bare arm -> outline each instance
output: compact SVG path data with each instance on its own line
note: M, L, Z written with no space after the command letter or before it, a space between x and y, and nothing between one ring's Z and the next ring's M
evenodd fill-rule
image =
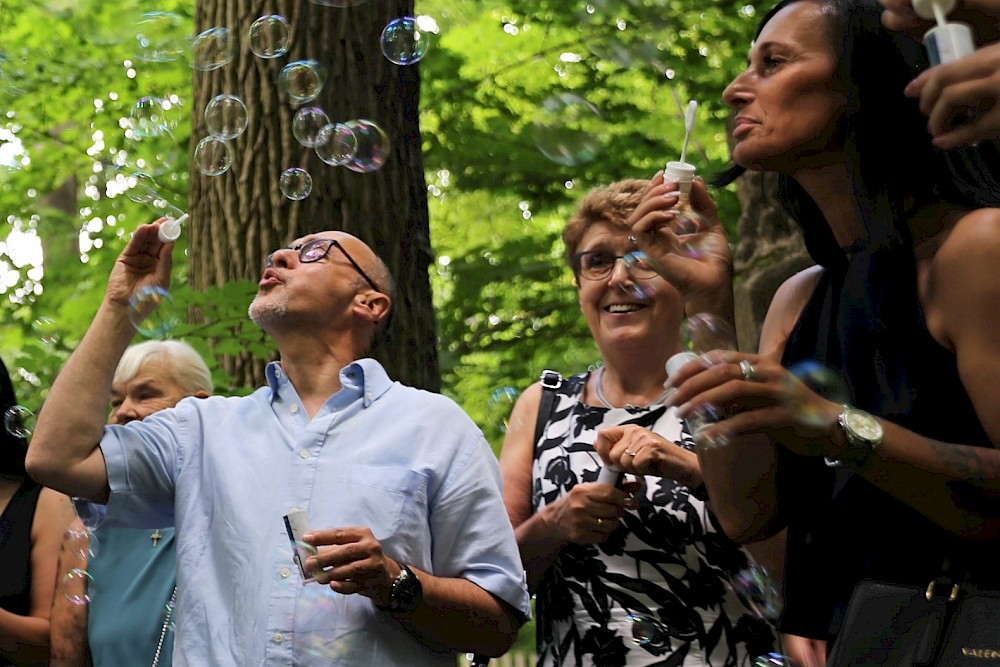
M135 333L128 316L128 299L142 287L152 285L165 287L169 284L172 244L161 244L157 237L158 224L140 226L119 258L110 277L106 296L84 338L57 378L39 416L37 427L29 447L26 464L29 473L40 482L69 494L105 503L109 495L107 473L99 445L103 432L112 377L119 360Z
M728 536L732 539L743 542L759 540L781 529L787 523L778 501L777 468L777 447L766 434L749 434L741 437L725 447L699 447L698 453L702 476L712 502L712 508ZM779 288L772 301L762 329L759 354L779 361L788 337L813 291L820 274L817 266L796 274Z
M981 209L961 219L931 262L921 294L932 336L955 352L959 375L993 448L938 442L884 421L885 438L875 457L860 472L873 483L903 501L953 533L979 539L994 540L1000 535L1000 408L1000 394L995 390L1000 373L1000 342L996 335L996 313L1000 305L1000 277L993 269L1000 260L1000 209Z
M88 641L88 606L71 603L66 596L59 594L54 597L50 618L51 632L51 667L74 667L92 664ZM87 569L87 559L77 553L77 545L82 546L88 538L72 536L84 530L83 524L77 518L64 537L58 563L57 583L62 581L72 569Z
M939 343L955 352L959 376L989 440L981 446L936 441L881 419L885 434L880 447L856 471L875 486L913 508L949 532L969 539L996 540L1000 534L1000 396L995 389L1000 372L1000 342L995 335L995 314L1000 305L1000 278L993 269L1000 261L1000 209L981 209L965 216L954 228L933 259L920 262L920 294L930 332ZM812 392L771 358L725 352L721 362L688 378L678 390L679 414L683 415L695 405L710 403L735 414L705 430L712 436L722 430L734 439L749 433L763 433L787 449L802 456L840 458L848 439L836 420L843 407ZM755 380L744 381L737 365L742 356L758 366Z
M623 512L628 495L623 491L604 484L577 483L571 491L535 513L532 502L532 470L534 454L534 431L542 392L540 384L535 384L523 393L515 405L510 421L518 427L508 430L501 453L500 466L504 482L504 501L515 532L523 564L527 573L529 590L535 590L548 568L568 543L601 543L614 531Z
M31 531L31 604L28 616L17 615L0 609L0 655L18 664L44 664L48 661L50 625L49 616L56 585L56 571L60 540L63 534L61 513L68 510L69 499L49 489L43 489L39 496Z

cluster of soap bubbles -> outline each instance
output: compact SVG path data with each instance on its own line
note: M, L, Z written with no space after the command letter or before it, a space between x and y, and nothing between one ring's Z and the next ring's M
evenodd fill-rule
M326 69L317 60L303 59L285 64L279 73L278 82L281 93L292 105L300 107L293 117L293 136L301 145L313 149L322 161L333 166L343 166L360 174L375 171L385 164L390 148L387 134L373 121L365 118L333 123L323 109L310 105L323 90L327 76ZM195 149L195 161L201 173L207 176L218 176L227 172L233 164L234 154L230 143L246 130L250 119L243 99L228 92L214 97L205 109L204 118L208 135L200 140ZM430 35L438 30L436 24L429 16L395 18L381 32L380 47L386 58L397 65L410 65L420 61L430 46ZM259 58L271 61L287 54L291 44L291 28L286 18L275 13L259 17L249 27L246 37L250 52ZM236 41L226 27L215 27L200 33L193 42L196 69L207 71L225 66L233 59ZM303 200L312 193L313 177L301 165L286 168L279 178L279 190L289 200ZM346 6L346 0L339 4L330 6Z
M81 498L74 498L72 507L63 515L63 522L67 530L66 536L69 553L75 557L89 563L100 554L100 545L95 532L103 522L106 514L106 506L93 503ZM96 592L93 577L84 567L70 569L62 578L60 584L62 593L69 602L76 605L86 605L92 601Z

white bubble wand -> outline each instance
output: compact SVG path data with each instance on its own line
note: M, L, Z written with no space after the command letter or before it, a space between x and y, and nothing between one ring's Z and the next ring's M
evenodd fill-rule
M695 100L691 100L688 105L685 115L685 134L679 162L686 163L686 155L690 138L693 132L696 119L696 114L699 103Z
M184 213L177 219L171 218L167 218L160 226L158 230L158 238L163 243L175 241L180 237L182 225L189 219L189 213Z

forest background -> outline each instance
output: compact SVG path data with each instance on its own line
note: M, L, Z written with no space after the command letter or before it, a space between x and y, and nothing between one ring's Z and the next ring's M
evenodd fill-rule
M559 235L576 202L590 189L626 177L648 178L681 153L687 102L701 103L687 156L707 178L729 161L723 88L743 68L757 22L768 7L722 0L335 0L0 0L0 351L26 415L38 412L58 371L81 339L103 296L106 279L131 230L162 215L192 214L178 242L170 299L161 302L155 335L186 339L205 354L219 393L247 393L260 383L262 362L276 357L273 345L245 316L267 253L306 233L333 227L356 233L385 257L401 287L391 337L376 353L396 379L451 396L478 422L498 452L512 401L548 367L567 375L594 367L600 358L582 317ZM767 179L747 178L714 194L736 252L741 344L752 348L765 306L779 281L806 262L800 245L768 195ZM383 127L389 142L383 165L330 166L297 140L292 119L305 107L323 108L332 123L365 118ZM209 134L206 105L221 93L241 97L248 110L248 129L227 142L233 164L215 176L195 150ZM419 62L401 65L385 59L380 38L391 19L420 16L420 39L428 47ZM282 85L282 68L312 59L326 75L322 91L312 100L294 99ZM283 194L279 179L287 168L303 168L312 176L309 194L297 200ZM257 17L279 15L288 23L288 51L269 34L250 34ZM210 49L192 47L192 37L225 28L231 62ZM251 47L260 39L273 57L260 58Z

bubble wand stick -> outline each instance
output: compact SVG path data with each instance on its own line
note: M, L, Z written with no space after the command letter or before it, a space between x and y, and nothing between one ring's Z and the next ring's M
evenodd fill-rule
M162 223L158 230L158 238L163 243L175 241L180 237L182 224L187 221L189 217L189 213L184 213L178 219L169 218Z
M685 115L685 134L679 162L685 163L689 140L693 131L695 123L698 104L697 100L691 100L688 105Z

